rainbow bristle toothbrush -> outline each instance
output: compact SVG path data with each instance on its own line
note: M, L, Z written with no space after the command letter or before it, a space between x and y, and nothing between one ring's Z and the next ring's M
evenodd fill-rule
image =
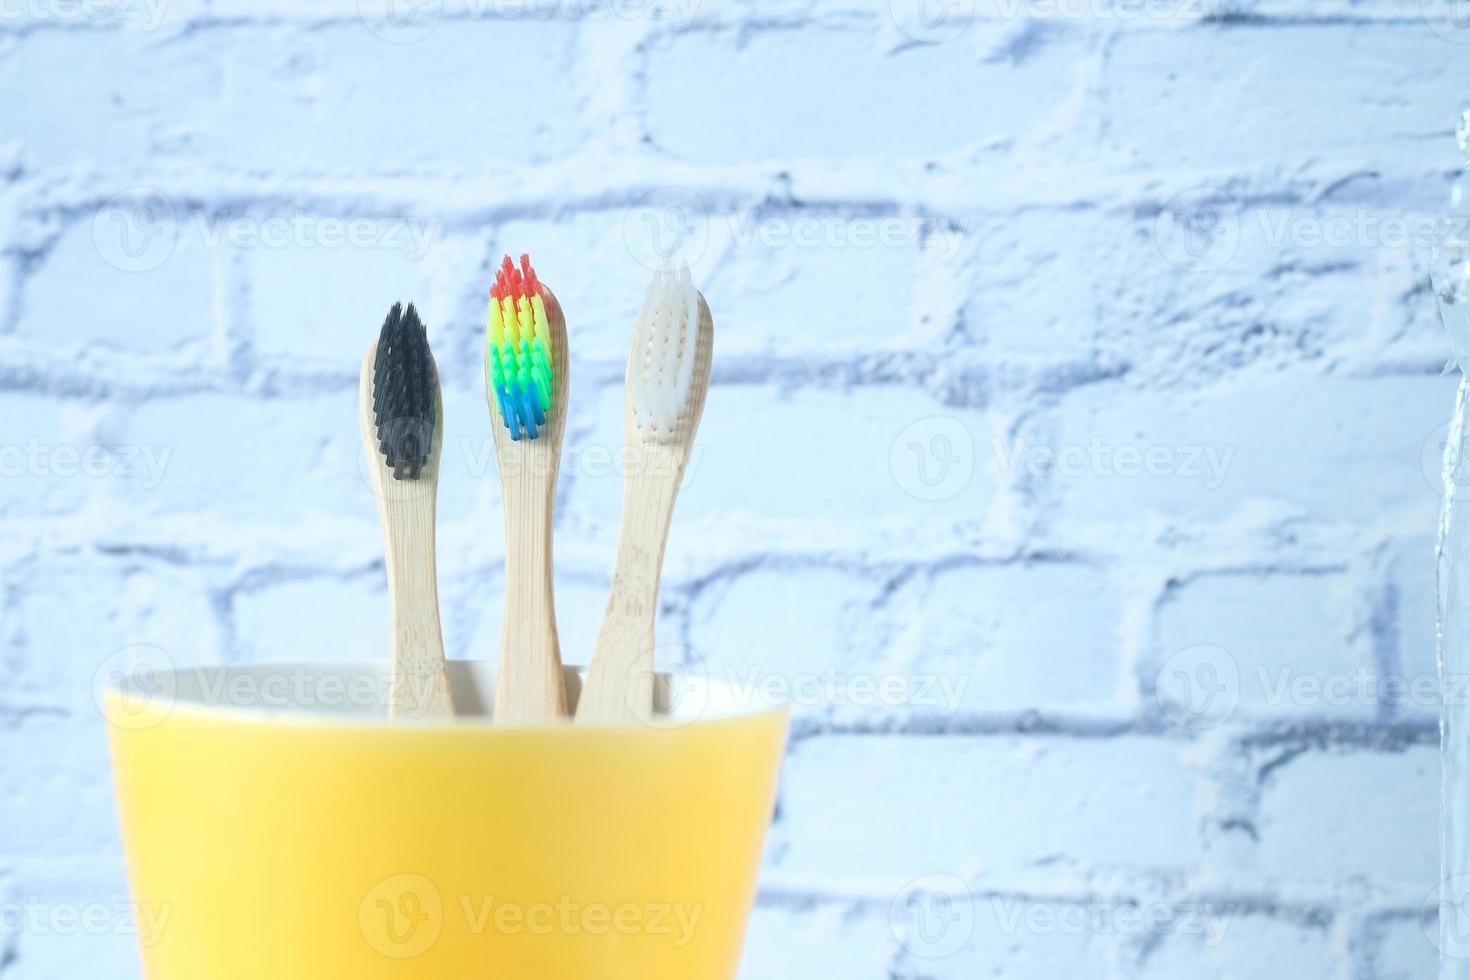
M492 288L487 341L489 381L500 409L501 418L512 439L537 438L552 404L553 372L551 349L553 344L544 298L528 255L522 254L519 270L514 266L509 256L505 256Z
M565 419L567 380L567 337L564 316L552 292L539 281L527 255L522 255L519 269L506 256L492 286L486 345L487 392L504 499L506 604L494 713L500 723L538 722L566 715L566 703L553 602L552 569L553 505Z
M362 364L360 384L361 428L368 468L376 492L383 531L391 613L392 648L389 717L446 716L452 712L438 604L435 541L435 513L442 440L442 406L437 369L428 344L425 329L414 306L393 305L384 323L377 342L368 348Z
M649 720L653 712L654 628L662 560L675 501L704 408L710 376L713 339L712 316L686 268L656 272L636 322L629 356L625 396L625 439L630 460L625 482L619 546L609 600L577 711L579 723L606 724Z

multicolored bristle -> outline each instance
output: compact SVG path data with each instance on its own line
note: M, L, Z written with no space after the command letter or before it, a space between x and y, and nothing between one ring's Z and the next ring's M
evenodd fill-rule
M397 480L418 480L432 452L437 415L437 381L425 327L411 303L405 312L400 304L394 303L381 329L373 367L373 410L379 449Z
M693 374L700 320L699 294L692 282L691 273L687 265L677 271L667 268L654 274L635 325L628 380L638 432L645 442L666 442L687 410Z
M501 417L513 440L537 438L545 424L556 395L556 380L554 376L552 339L540 286L528 255L522 254L519 268L505 255L490 292L491 298L487 329L488 381L495 394Z

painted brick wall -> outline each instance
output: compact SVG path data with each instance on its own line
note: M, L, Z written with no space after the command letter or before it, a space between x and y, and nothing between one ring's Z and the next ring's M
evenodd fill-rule
M1425 274L1432 217L1449 188L1470 31L1436 0L957 0L944 4L826 0L776 6L694 0L438 1L0 0L0 970L4 980L137 976L93 677L121 648L151 644L182 663L379 656L387 624L376 516L357 465L356 359L392 299L414 298L426 314L444 375L449 437L440 531L444 615L452 656L491 658L498 644L501 519L476 356L486 283L501 252L529 250L570 314L572 423L558 515L558 605L568 657L585 658L600 616L616 534L622 354L646 270L660 252L689 259L717 317L718 353L701 442L670 545L660 630L665 644L752 693L795 701L795 729L747 952L748 980L796 978L1422 978L1432 975L1438 766L1433 681L1433 476L1454 389Z

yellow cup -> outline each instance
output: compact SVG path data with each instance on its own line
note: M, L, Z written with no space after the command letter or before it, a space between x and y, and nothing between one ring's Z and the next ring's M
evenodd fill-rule
M742 709L731 686L699 680L659 684L662 715L653 725L597 728L562 724L496 729L484 717L493 679L477 664L453 663L451 681L459 717L452 721L387 724L379 667L302 665L199 668L132 678L105 694L124 845L140 919L146 977L157 980L720 980L736 973L787 730L784 709ZM568 670L569 696L579 690L577 673Z

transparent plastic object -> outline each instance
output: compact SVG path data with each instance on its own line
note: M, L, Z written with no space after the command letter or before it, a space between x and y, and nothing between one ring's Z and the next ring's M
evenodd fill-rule
M1442 880L1439 886L1437 936L1440 955L1440 980L1470 980L1470 697L1465 697L1463 679L1470 678L1470 444L1470 377L1463 374L1470 371L1470 111L1466 109L1457 133L1465 165L1451 195L1451 202L1433 258L1431 276L1440 311L1462 377L1446 441L1443 469L1444 489L1436 551L1438 576L1438 660L1441 696L1442 798L1441 828ZM1426 920L1426 929L1436 934L1435 922Z

